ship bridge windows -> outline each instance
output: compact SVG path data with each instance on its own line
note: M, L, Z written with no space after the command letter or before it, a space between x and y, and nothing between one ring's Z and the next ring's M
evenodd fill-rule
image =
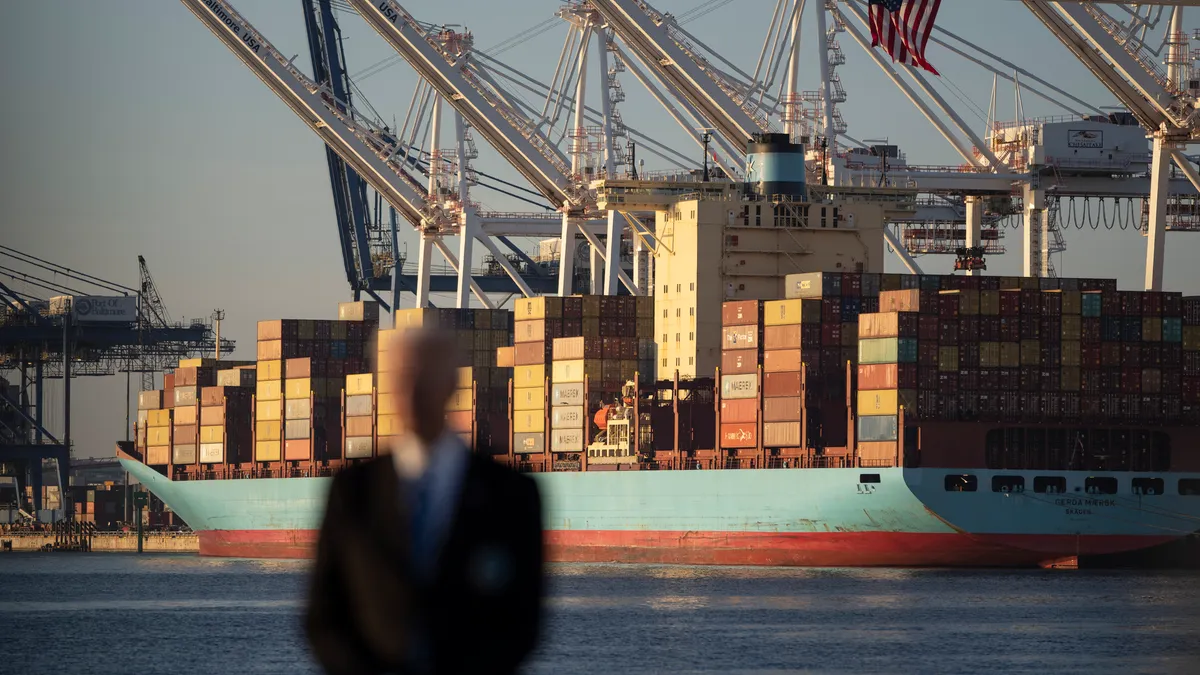
M1133 494L1141 496L1155 496L1164 494L1165 488L1163 478L1136 477L1132 479L1132 490Z
M1057 494L1061 494L1066 492L1066 479L1060 476L1036 476L1034 479L1034 493Z
M1192 478L1183 478L1178 481L1178 491L1180 495L1189 496L1200 496L1200 479Z
M992 491L1006 493L1023 493L1025 486L1024 477L1016 475L997 475L992 477Z
M1116 478L1110 477L1089 477L1085 479L1085 492L1089 494L1116 494L1118 489L1118 482Z
M950 474L945 476L944 486L946 491L957 492L976 492L979 484L976 476L971 474Z

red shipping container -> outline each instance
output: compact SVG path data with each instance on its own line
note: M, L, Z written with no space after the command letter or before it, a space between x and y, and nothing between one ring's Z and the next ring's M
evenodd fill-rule
M758 398L722 400L720 404L722 424L743 423L752 423L757 422L758 408Z
M1020 390L1020 370L1016 368L1005 368L998 371L999 375L998 381L1000 390L1008 392Z
M833 323L840 324L842 320L841 314L842 302L840 297L828 297L822 299L822 303L821 316L823 324L829 324Z
M772 350L763 353L762 362L764 372L783 372L798 371L802 369L803 355L801 350Z
M763 398L763 422L784 422L799 421L801 416L801 397L784 397L780 398Z
M1023 393L1021 396L1021 419L1028 420L1032 421L1041 419L1041 395L1036 393Z
M1062 312L1062 294L1059 292L1042 292L1041 315L1060 315Z
M1044 368L1039 371L1039 382L1040 390L1044 392L1056 392L1061 390L1061 370L1058 368Z
M1039 390L1040 381L1039 378L1039 369L1035 366L1024 366L1019 369L1020 391L1025 392L1035 392Z
M1059 395L1060 405L1060 416L1066 420L1077 420L1081 415L1081 395L1074 393L1065 393Z
M980 341L979 326L980 324L978 316L961 316L958 321L958 329L957 340L959 344Z
M840 323L822 323L821 328L821 342L823 347L841 346L842 341L842 332Z
M770 398L787 397L797 397L801 395L801 372L779 372L777 373L766 373L763 377L763 395Z
M836 376L844 373L846 368L846 361L842 359L842 351L840 347L823 347L820 351L820 356L819 371L823 374ZM806 354L803 360L808 361L808 358Z
M1165 368L1182 368L1182 350L1181 345L1174 343L1165 343L1158 346L1161 366Z
M1126 367L1121 369L1121 385L1120 390L1125 394L1140 394L1142 381L1140 368L1132 367Z
M1061 316L1051 316L1049 317L1042 317L1039 323L1040 333L1047 341L1060 341L1062 338L1062 320Z
M1141 316L1142 312L1142 304L1143 292L1135 291L1118 291L1117 295L1119 300L1120 310L1121 314L1128 316Z
M958 340L958 322L954 320L943 319L939 320L938 340L942 345L951 346L957 344Z
M980 343L976 341L965 342L959 345L959 361L960 367L969 368L975 368L979 367L980 361Z
M1043 342L1039 350L1039 365L1043 368L1055 368L1062 365L1061 345L1056 343L1047 343Z
M756 373L759 363L759 352L754 349L722 351L721 365L722 375L728 375Z
M928 367L922 366L918 368L918 389L925 391L937 391L939 384L939 368L935 366Z
M1001 316L1015 316L1021 314L1021 292L1016 290L1003 290L999 292L999 307Z
M1194 351L1184 351L1182 354L1182 369L1185 374L1192 375L1200 375L1200 352ZM166 393L164 389L164 398L166 397Z
M958 372L938 372L938 384L937 391L941 394L950 394L959 392Z
M844 297L859 297L862 293L862 275L859 273L844 273L842 278L841 287L841 295Z
M1164 313L1164 294L1160 292L1143 292L1141 303L1141 316L1162 316Z
M1021 322L1019 316L1001 316L999 323L999 330L998 341L1015 342L1021 340Z
M918 364L923 367L934 367L938 366L939 360L939 346L937 343L923 342L918 342Z
M819 349L822 345L822 325L818 324L805 324L801 326L801 347L807 349Z
M1162 393L1166 395L1179 395L1181 391L1182 376L1180 372L1176 370L1163 370L1161 375L1162 381Z
M977 316L979 331L979 341L1001 341L1001 336L1000 326L1001 324L1001 317L997 316Z
M1140 346L1140 353L1139 358L1141 367L1159 367L1163 365L1163 361L1162 357L1164 344L1160 343L1142 343Z
M937 341L939 336L939 331L940 321L936 315L928 314L923 314L918 316L918 339L922 341Z
M1122 355L1121 343L1111 342L1101 343L1101 365L1106 368L1113 367L1118 367L1121 365Z
M1142 366L1141 356L1142 354L1141 344L1135 343L1120 343L1120 366L1130 368L1138 368Z
M756 325L761 323L762 309L762 301L756 300L745 300L741 301L731 301L722 303L722 326L746 325Z
M721 428L720 448L756 448L758 443L758 423L744 424L726 424L722 423Z
M1020 292L1020 313L1024 315L1029 315L1033 316L1040 315L1041 311L1041 292L1036 289L1022 289Z
M856 386L860 390L905 389L918 389L918 367L914 364L868 364L857 366L858 381Z
M1041 334L1040 330L1041 326L1041 322L1029 316L1023 316L1021 321L1020 336L1020 340L1039 340Z
M1182 294L1177 292L1164 292L1160 294L1161 296L1161 313L1163 317L1178 317L1182 316Z
M980 383L979 370L975 368L967 368L965 369L960 369L958 373L958 386L960 391L965 392L974 392L980 389Z
M1102 349L1100 344L1091 344L1085 343L1081 345L1081 366L1085 368L1098 368L1102 366Z
M960 299L959 294L955 293L951 294L939 294L938 299L938 317L944 321L949 320L954 320L959 317Z
M999 389L999 370L991 368L979 369L978 384L978 389L987 392L992 392Z

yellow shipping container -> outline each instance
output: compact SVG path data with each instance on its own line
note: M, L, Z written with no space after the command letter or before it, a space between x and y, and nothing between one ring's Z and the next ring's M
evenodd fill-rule
M396 402L394 393L377 393L375 405L376 412L381 412L384 414L393 414L396 408Z
M172 417L172 409L166 408L167 409L149 410L147 418L149 427L165 427L170 426Z
M200 443L204 444L211 443L224 443L225 426L200 426Z
M354 374L346 376L346 381L345 388L347 396L362 395L368 395L372 393L374 382L374 375L370 373L364 374Z
M513 401L514 411L539 410L544 410L545 402L544 386L533 387L515 388L513 392Z
M912 390L901 390L890 389L886 390L859 390L857 397L857 414L861 416L880 415L897 415L901 405L910 410L914 407L917 397L916 392Z
M279 380L283 379L284 360L264 360L257 363L257 381L272 380Z
M546 373L544 364L536 364L534 365L518 366L514 368L514 387L544 387Z
M170 445L171 441L171 431L170 427L151 427L147 429L147 445L151 446L166 445Z
M959 368L959 347L944 346L939 348L938 358L939 360L939 371L944 372L956 372Z
M979 314L983 315L994 316L999 315L1000 311L1000 291L992 290L979 291Z
M764 302L763 313L763 325L768 326L791 325L805 323L819 323L821 319L821 299L789 299Z
M1158 317L1142 317L1142 340L1149 342L1157 342L1162 340L1162 319Z
M408 309L400 310L395 313L395 320L396 330L400 331L407 329L436 325L439 310L426 308L418 309Z
M264 401L260 400L256 401L255 414L256 420L262 420L266 421L282 419L281 413L283 405L281 400L268 400Z
M1063 391L1075 392L1081 390L1081 369L1078 367L1062 367L1061 372L1060 385Z
M980 300L979 291L965 289L956 291L960 298L959 311L960 315L966 315L968 316L980 314Z
M554 318L561 318L562 312L563 298L552 296L541 296L532 298L524 298L514 301L513 315L515 320L524 320Z
M1020 366L1038 366L1040 363L1040 342L1037 340L1022 340L1020 344Z
M461 389L467 389L471 388L473 381L473 368L468 367L457 368L457 387Z
M980 345L980 368L996 368L1000 367L1001 355L1001 343L997 342L982 342Z
M448 412L471 411L473 400L472 390L468 388L455 389L445 408Z
M377 416L377 434L380 436L393 436L398 435L402 432L402 428L399 415L382 414Z
M1066 366L1077 367L1081 366L1081 343L1078 341L1062 341L1060 350L1061 358L1061 365Z
M600 295L582 295L582 312L581 316L586 317L600 317Z
M256 441L255 446L255 461L263 462L276 461L280 461L281 457L281 441L275 440L273 441Z
M263 401L276 401L282 398L282 390L283 380L259 380L256 384L256 400L260 402Z
M375 384L377 393L391 393L395 391L396 379L396 375L393 373L387 373L381 372L377 375Z
M1081 339L1081 335L1082 317L1077 314L1070 315L1064 314L1061 318L1061 339L1065 341L1077 341Z
M526 411L514 412L513 428L514 433L543 433L545 429L545 412L542 410Z
M282 427L282 422L275 420L257 420L255 424L255 437L256 441L279 441L282 437L281 431Z
M382 329L377 331L375 339L376 345L376 353L381 354L390 351L392 343L403 330L397 329Z
M1200 351L1200 326L1184 326L1182 329L1182 339L1183 349L1187 351Z
M1077 315L1081 314L1082 308L1082 294L1078 291L1062 291L1062 314L1065 321L1067 315Z
M319 378L300 378L285 380L285 398L291 400L309 398L310 393L314 391L313 387L321 382Z
M1007 368L1016 368L1020 366L1021 356L1020 342L1002 342L1000 345L1000 367Z
M565 383L584 382L585 376L593 382L600 380L603 376L603 362L599 360L587 360L581 359L577 360L552 362L552 382L556 384Z

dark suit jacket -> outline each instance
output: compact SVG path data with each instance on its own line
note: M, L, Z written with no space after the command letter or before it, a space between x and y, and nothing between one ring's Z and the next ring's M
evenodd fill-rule
M409 557L408 520L393 460L388 455L341 471L333 480L319 538L306 625L313 652L328 674L405 673L414 633L420 630L435 673L511 673L532 650L537 640L543 583L542 514L538 491L533 479L472 453L460 486L458 504L449 522L431 579L423 583L414 578Z

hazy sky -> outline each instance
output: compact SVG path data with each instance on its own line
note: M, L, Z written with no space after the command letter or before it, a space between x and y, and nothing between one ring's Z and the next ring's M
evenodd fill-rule
M174 317L208 316L216 306L227 310L223 333L239 341L235 358L254 359L255 321L283 317L332 318L348 295L337 240L323 150L318 139L180 3L170 0L47 0L0 3L0 80L7 100L0 113L4 165L0 191L0 243L122 283L137 284L137 254L144 254ZM1116 102L1016 0L949 0L943 3L939 24L1102 107ZM901 144L913 164L962 163L949 146L847 35L839 39L849 62L838 70L850 98L841 108L852 136ZM447 0L406 5L418 19L466 25L484 50L554 15L558 2ZM1144 240L1137 232L1067 232L1068 253L1054 261L1062 275L1118 277L1123 287L1138 287L1143 276ZM775 2L736 0L686 27L743 68L753 70ZM76 382L74 430L78 455L111 454L112 440L124 437L124 377ZM943 73L944 92L972 127L982 134L992 75L933 44L927 56ZM299 1L234 0L239 11L305 72L310 67ZM621 77L629 99L620 106L626 123L699 158L699 154L631 76ZM385 118L403 117L417 79L402 61L361 82L371 103ZM542 80L550 80L566 30L558 27L503 54L500 58ZM349 71L354 74L393 54L390 48L358 16L342 15ZM1192 263L1199 241L1179 233L1168 238L1167 288L1193 292L1200 286L1200 268ZM1008 232L1008 255L989 258L989 273L1015 273L1021 261L1018 232ZM817 88L812 7L805 15L805 89ZM519 182L520 178L480 141L478 168ZM1064 113L1027 92L1023 102L1026 116ZM1013 116L1012 86L1001 86L998 105L1001 119ZM681 14L700 0L658 0L655 6ZM528 210L480 190L474 197L493 207ZM948 273L952 260L924 258L926 271ZM57 431L61 416L49 411L50 428ZM657 160L640 152L652 169ZM1199 27L1193 14L1186 29Z

